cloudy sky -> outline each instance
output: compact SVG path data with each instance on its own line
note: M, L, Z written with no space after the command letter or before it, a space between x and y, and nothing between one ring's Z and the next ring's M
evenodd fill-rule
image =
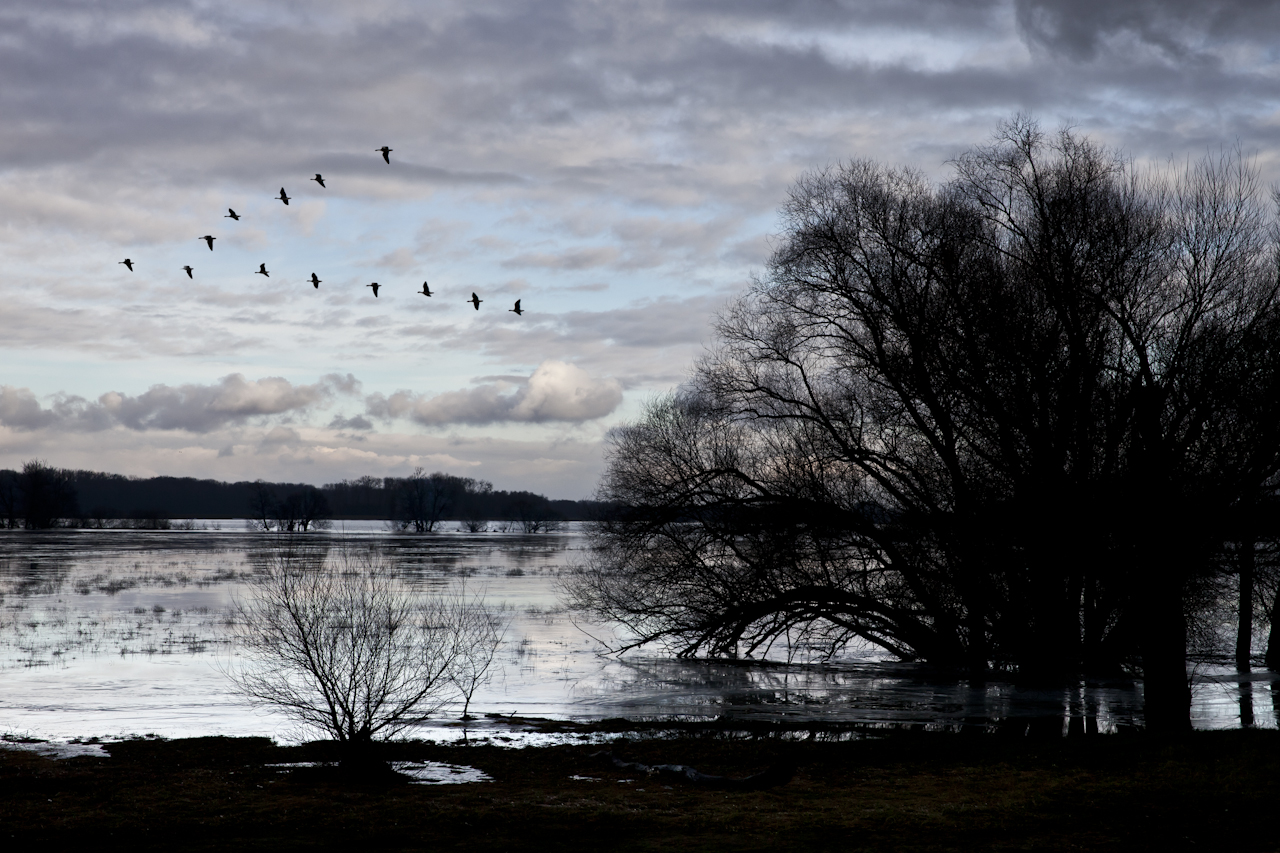
M1280 179L1280 11L1275 3L1101 0L709 0L702 2L563 0L296 0L81 0L5 0L0 22L0 468L38 457L54 465L131 474L328 482L366 474L395 476L423 466L570 499L591 495L601 467L602 437L648 398L679 383L710 337L710 320L765 262L787 188L801 172L857 157L915 166L942 181L949 157L987 140L1000 120L1028 111L1051 130L1065 123L1142 161L1182 160L1239 143L1270 181ZM390 166L374 149L392 147Z

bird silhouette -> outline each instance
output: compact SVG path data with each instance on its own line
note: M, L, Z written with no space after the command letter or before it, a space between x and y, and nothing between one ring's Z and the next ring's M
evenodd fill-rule
M228 208L229 214L222 218L231 218L238 221L241 217L233 210L235 209Z
M477 295L473 292L469 300L464 300L473 304L474 307L478 312L480 304L483 300L479 299Z
M189 278L193 279L193 269L190 265L186 265L182 267L186 272Z
M377 282L375 282L368 285L367 286L373 289L373 293L376 299L378 295L378 291L380 286Z
M388 165L389 163L389 153L394 149L384 146L379 149L374 150L381 153L385 160Z
M133 269L132 263L131 259L126 258L126 259L117 263L125 265L131 272Z
M266 268L264 263L260 263L260 269L254 274L261 274L269 278L269 273Z
M317 290L319 284L322 280L318 279L318 278L314 272L311 275L310 281Z
M316 173L315 177L309 179L317 182L323 189L326 186L322 177L321 173Z
M421 294L429 297L433 295L428 286L428 282L424 281L423 284Z
M280 196L276 197L280 200L287 206L290 199L285 192L285 189L282 187L280 191Z
M523 312L521 308L521 300L517 299L515 302L514 308L508 310L509 312L513 312L520 316Z
M205 235L205 236L198 238L207 242L209 248L212 252L213 246L213 241L218 238L210 235Z

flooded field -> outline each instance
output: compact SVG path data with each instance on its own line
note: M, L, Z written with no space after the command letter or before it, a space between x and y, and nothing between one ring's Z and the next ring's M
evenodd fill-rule
M574 566L584 542L579 531L539 534L449 532L422 536L397 535L370 521L307 537L307 542L333 546L375 544L393 561L398 573L417 588L437 591L465 583L505 620L508 626L493 679L475 694L471 713L575 719L680 717L918 725L939 728L1027 719L1069 730L1109 730L1141 723L1141 684L1126 680L1043 691L996 681L979 688L932 677L921 667L882 660L870 652L820 666L744 665L673 660L653 655L604 656L609 627L580 623L557 602L557 581ZM175 737L215 734L271 736L286 742L308 737L281 716L252 707L231 691L225 673L237 656L227 621L234 600L248 596L255 569L274 557L284 543L274 535L247 531L240 522L196 522L194 531L76 530L35 533L3 531L0 540L0 733L65 740L147 734ZM1280 690L1269 671L1242 677L1224 667L1203 667L1196 671L1193 718L1199 728L1275 727ZM435 739L460 737L459 705L417 735ZM492 722L481 722L470 733L496 735Z

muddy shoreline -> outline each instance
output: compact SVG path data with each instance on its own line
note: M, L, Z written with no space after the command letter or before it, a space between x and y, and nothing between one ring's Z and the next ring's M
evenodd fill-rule
M1280 793L1280 731L1198 732L1171 739L1137 734L1056 738L900 731L821 738L769 732L653 725L640 736L616 736L597 723L590 742L512 749L493 742L447 745L404 741L383 746L385 759L473 768L493 781L438 785L414 784L402 774L355 778L336 767L333 743L279 746L265 738L136 739L105 744L109 756L54 760L20 748L0 750L0 828L13 849L252 850L358 849L557 850L923 850L1275 850L1280 842L1273 815ZM759 790L728 790L634 770L634 765L681 764L715 776L741 778L785 766L786 781Z

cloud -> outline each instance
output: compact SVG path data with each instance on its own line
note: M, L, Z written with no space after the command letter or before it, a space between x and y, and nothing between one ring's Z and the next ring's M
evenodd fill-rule
M622 401L622 387L615 379L594 379L583 369L562 361L549 360L543 362L527 379L514 381L506 377L494 377L475 388L426 396L403 390L390 395L374 394L366 398L367 414L381 418L407 418L423 426L468 425L487 425L506 422L523 423L565 422L576 423L597 419L612 413Z
M347 417L339 415L335 415L328 425L328 429L339 430L356 430L365 431L373 429L373 424L367 419L361 415L357 415L353 417Z
M178 386L154 385L146 392L135 396L113 391L105 393L93 402L77 396L56 395L51 407L43 408L30 390L6 386L0 387L0 425L22 430L50 429L69 431L97 431L119 426L136 431L159 430L182 430L195 433L206 433L230 425L244 423L261 416L303 413L326 402L336 394L354 395L360 392L360 382L351 375L330 374L311 385L295 385L280 376L248 381L242 374L229 374L213 385L186 384Z
M1090 61L1113 49L1123 49L1130 40L1149 47L1168 60L1179 62L1202 58L1212 43L1226 40L1264 43L1270 41L1280 21L1280 11L1271 4L1261 4L1246 0L1104 0L1015 0L1016 16L1020 32L1030 43L1077 61Z
M617 247L588 247L560 253L524 253L505 260L501 266L508 268L536 267L561 270L583 270L605 266L611 263L619 256L620 252Z

